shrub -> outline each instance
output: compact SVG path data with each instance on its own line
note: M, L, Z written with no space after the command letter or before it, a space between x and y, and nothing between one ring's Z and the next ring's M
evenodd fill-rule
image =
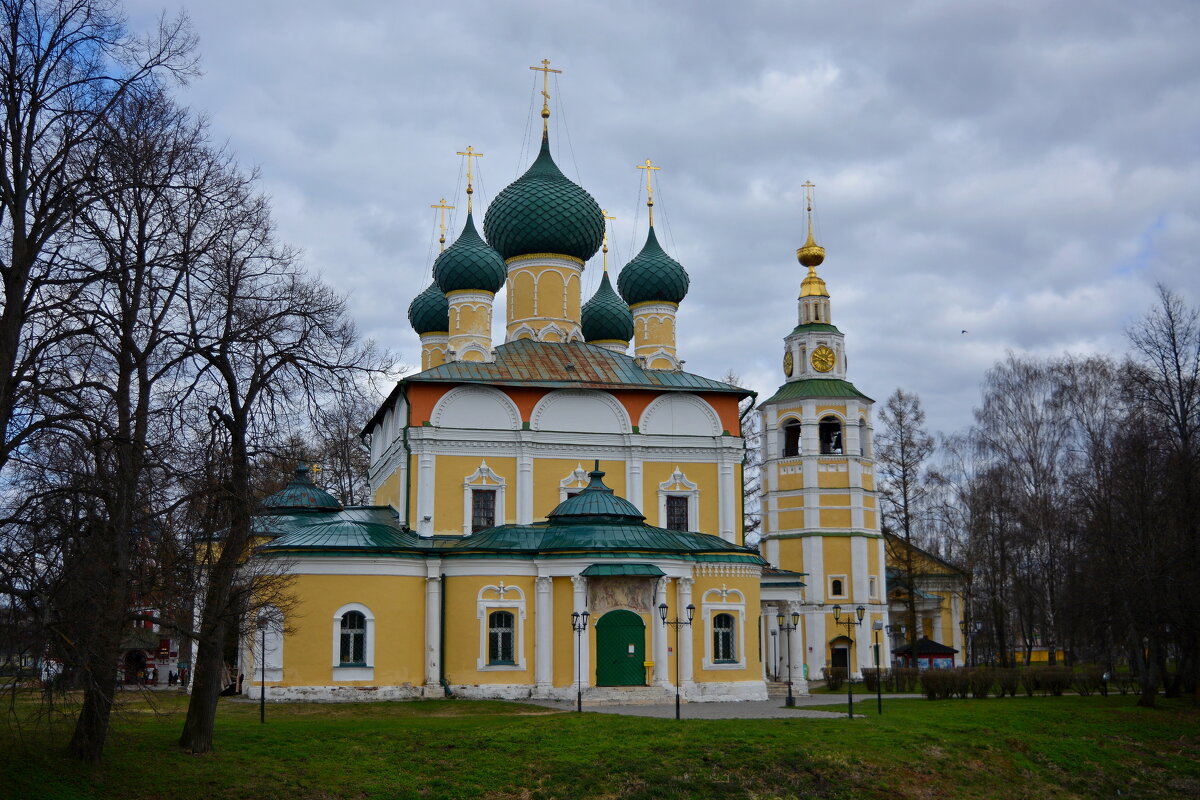
M929 700L948 699L953 696L959 679L955 669L928 669L920 672L920 681L923 693Z
M1018 671L1020 678L1020 684L1027 696L1033 697L1036 691L1041 688L1040 681L1040 672L1037 668L1027 667Z
M1136 690L1136 678L1130 673L1116 673L1111 680L1116 683L1120 694L1125 695Z
M997 697L1004 697L1006 693L1014 698L1021 682L1019 671L1013 668L999 668L994 671L994 675L996 683Z
M911 693L916 689L919 677L919 670L915 668L897 668L890 671L890 676L892 680L893 691L900 693Z
M987 667L976 667L968 670L968 679L971 695L977 699L986 699L988 696L995 681L995 676L992 670Z
M947 670L953 674L952 682L954 694L961 699L966 699L970 693L971 687L969 671L967 668L960 667Z
M1073 673L1072 680L1072 685L1076 692L1082 696L1089 696L1102 690L1104 679L1104 671L1098 667L1086 667Z
M865 687L868 692L878 692L881 680L886 682L887 676L887 671L882 669L868 668L863 668L863 676Z
M1065 690L1071 687L1073 674L1070 668L1061 666L1047 666L1041 668L1039 678L1043 691L1052 696L1062 696Z
M823 675L825 679L827 688L832 691L837 691L842 688L847 676L847 669L842 667L827 667L822 669Z

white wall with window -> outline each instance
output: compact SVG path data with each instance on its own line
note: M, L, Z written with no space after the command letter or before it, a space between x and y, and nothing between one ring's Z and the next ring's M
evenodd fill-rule
M745 599L742 592L723 587L719 589L708 589L701 598L701 617L705 639L705 647L702 665L704 670L742 669L746 667L745 650Z
M334 681L353 681L374 680L375 633L375 618L370 609L361 603L348 603L334 612L332 623L332 661Z
M848 575L828 575L828 583L827 598L831 600L844 599L848 599Z
M465 477L463 484L464 521L463 526L463 535L468 535L506 522L505 510L506 504L507 480L493 471L484 460L472 474Z
M658 527L674 530L687 531L696 530L699 523L699 485L692 481L676 466L671 476L658 486Z
M477 594L477 617L479 624L479 654L476 667L481 671L526 670L525 645L526 597L519 587L505 585L502 581L495 585L484 585Z

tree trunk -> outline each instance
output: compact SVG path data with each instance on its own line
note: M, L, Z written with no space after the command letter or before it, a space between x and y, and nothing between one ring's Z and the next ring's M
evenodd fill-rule
M200 640L196 661L193 667L192 690L183 730L179 742L180 747L196 755L212 752L213 746L213 734L216 712L221 692L224 688L221 684L225 640L229 628L223 619L218 621L216 629Z
M1148 708L1155 708L1159 679L1157 651L1159 645L1156 637L1150 636L1149 654L1146 650L1141 641L1135 640L1134 645L1134 652L1140 668L1139 673L1141 690L1137 706Z

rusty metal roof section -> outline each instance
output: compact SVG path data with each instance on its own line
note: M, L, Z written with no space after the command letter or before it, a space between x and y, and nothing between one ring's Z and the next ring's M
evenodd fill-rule
M696 391L730 393L745 397L754 394L750 390L682 371L651 370L640 367L635 358L582 342L553 343L517 340L495 347L495 361L491 363L465 362L450 362L405 378L409 382L483 383L494 385L514 385L552 388L645 389L664 391Z

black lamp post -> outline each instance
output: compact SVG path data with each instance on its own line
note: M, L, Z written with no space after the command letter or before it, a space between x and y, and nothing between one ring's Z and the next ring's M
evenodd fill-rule
M692 604L686 605L686 619L676 618L672 620L667 619L668 606L663 602L658 608L660 617L663 623L664 627L669 626L674 627L675 631L676 680L675 707L675 716L678 721L681 717L680 710L681 706L680 691L680 664L681 660L680 643L680 628L684 626L691 626L696 607Z
M581 637L587 627L589 614L586 610L581 613L577 612L572 612L572 627L576 637L577 646L576 661L577 708L577 712L582 712L581 661Z
M266 681L265 677L266 663L266 637L268 625L270 624L270 617L264 613L257 618L257 622L261 635L261 648L259 656L260 665L260 724L265 723L265 685Z
M880 657L879 632L884 626L882 620L877 620L873 623L874 639L874 657L876 673L878 714L882 715L882 675Z
M779 612L776 619L779 629L787 633L786 642L788 657L787 663L788 667L788 676L787 687L788 691L785 703L786 707L793 707L795 704L792 688L792 671L791 648L790 644L792 632L797 629L800 616L798 612L791 613L791 624L785 623L785 617L783 613Z
M859 605L855 610L855 616L850 616L845 620L840 619L842 610L840 605L834 605L833 610L835 625L845 626L847 630L847 637L850 641L850 645L847 650L847 679L848 701L849 706L848 713L849 718L853 719L853 694L852 690L853 648L854 640L851 636L852 629L860 624L865 615L865 606Z

